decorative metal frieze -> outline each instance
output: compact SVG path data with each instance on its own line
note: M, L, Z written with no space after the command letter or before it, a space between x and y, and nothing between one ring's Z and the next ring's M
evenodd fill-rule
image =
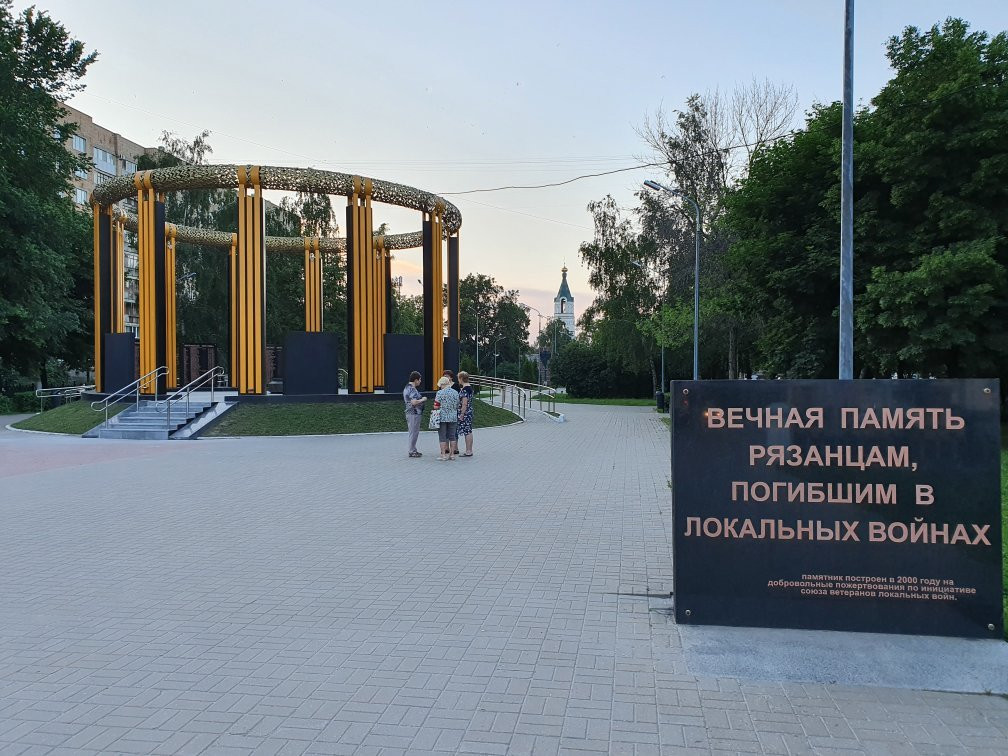
M355 175L310 168L259 166L259 177L261 189L307 192L351 197L353 193ZM161 168L143 172L144 178L159 193L178 191L216 189L237 189L238 164L217 165L190 165ZM457 207L435 194L409 186L377 179L356 177L358 181L371 182L371 200L432 214L437 213L443 220L444 233L449 234L457 233L463 219ZM110 205L133 195L136 190L133 173L111 179L94 190L91 201L103 205ZM405 249L422 246L422 232L386 236L386 249ZM195 243L226 247L230 246L229 234L193 228ZM301 252L304 246L300 236L289 239L290 247L283 246L271 247L269 241L280 237L267 237L267 250ZM179 226L179 241L188 241L188 228ZM336 249L345 249L345 241L324 239L322 243L337 241ZM228 237L226 243L216 237Z
M229 250L232 244L232 233L176 224L177 242ZM422 232L418 231L384 236L385 248L389 250L419 249L422 245ZM267 252L286 252L299 253L303 252L304 236L290 237L265 236L265 243ZM346 253L346 240L342 237L320 239L320 250L329 252ZM135 232L138 224L137 215L129 212L118 211L116 217L121 220L125 228Z

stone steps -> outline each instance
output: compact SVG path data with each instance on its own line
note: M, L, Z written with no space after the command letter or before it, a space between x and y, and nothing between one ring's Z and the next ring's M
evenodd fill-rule
M176 402L171 407L170 423L167 410L163 404L159 407L153 401L144 401L137 407L128 408L109 420L108 425L100 425L85 435L89 437L143 440L166 440L179 430L190 423L211 408L211 404L204 402L189 402L188 409L184 403Z

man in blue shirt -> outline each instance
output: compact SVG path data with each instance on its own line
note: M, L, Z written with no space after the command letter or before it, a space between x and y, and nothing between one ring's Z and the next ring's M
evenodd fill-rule
M409 448L408 457L417 459L423 455L416 448L421 422L423 407L426 399L418 390L422 377L419 372L414 371L410 374L409 381L403 391L403 395L405 407L405 414L407 422L409 435Z

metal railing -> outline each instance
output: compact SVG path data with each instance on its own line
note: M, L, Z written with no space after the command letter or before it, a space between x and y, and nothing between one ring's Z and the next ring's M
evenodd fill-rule
M46 399L57 398L62 399L64 404L75 399L80 399L82 394L95 388L94 384L90 385L81 385L58 387L53 387L36 389L35 395L40 401L40 414L43 410L43 404Z
M135 394L136 409L139 410L141 390L152 382L154 386L154 400L157 401L158 391L158 379L167 375L168 371L166 366L159 366L131 383L123 387L101 400L97 400L91 403L92 410L105 412L104 428L108 423L108 409L132 394Z
M499 401L502 408L508 403L512 412L516 412L520 417L525 418L528 408L537 409L541 412L547 412L555 414L556 392L554 388L540 384L485 376L474 375L469 378L470 383L479 386L481 390L488 387L490 391L490 403L494 405L494 396L498 391ZM532 406L533 402L538 402L538 408ZM517 403L517 412L515 407Z
M214 379L224 375L224 368L216 366L166 397L162 402L155 402L155 410L166 412L166 427L171 433L171 407L174 402L181 402L184 398L186 405L186 419L189 415L191 393L209 382L212 405L214 403L215 383Z

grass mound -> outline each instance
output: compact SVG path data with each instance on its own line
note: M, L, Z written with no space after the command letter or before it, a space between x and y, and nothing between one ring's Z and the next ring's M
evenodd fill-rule
M220 422L207 432L205 436L244 436L321 435L394 431L406 431L403 404L398 401L374 401L368 402L311 403L299 404L242 404L222 417ZM474 429L510 424L520 418L509 411L480 402L474 405ZM430 411L424 411L421 428L427 430Z
M13 427L26 430L41 431L77 435L81 435L105 420L105 412L97 412L91 409L89 401L80 400L59 406L13 424ZM121 403L109 408L109 418L132 405L126 403Z

